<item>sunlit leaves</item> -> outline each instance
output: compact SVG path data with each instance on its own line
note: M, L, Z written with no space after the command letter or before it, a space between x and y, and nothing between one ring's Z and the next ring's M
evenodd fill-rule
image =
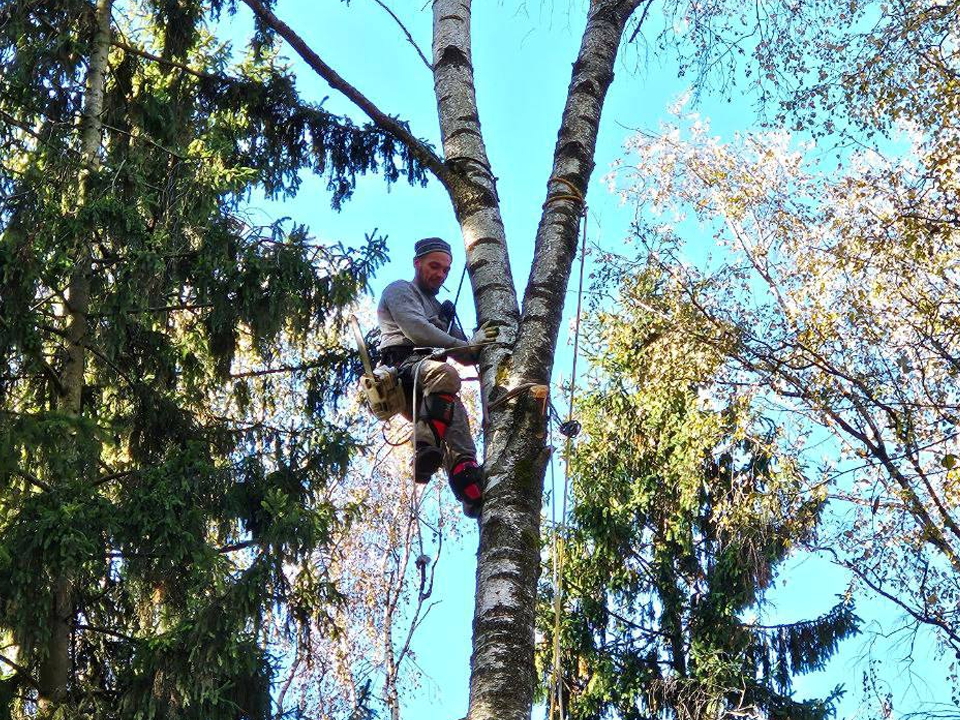
M773 583L778 566L797 544L814 537L824 497L803 493L804 477L792 454L791 441L775 424L757 415L751 390L726 384L722 372L727 330L706 321L683 294L655 272L638 271L617 277L617 315L601 313L588 321L594 365L600 371L588 397L578 405L584 428L573 461L573 524L559 538L566 603L559 627L565 704L575 718L658 716L686 719L750 712L773 718L822 718L830 716L832 699L799 703L791 699L793 676L821 667L843 638L856 633L858 620L843 602L821 618L765 629L746 619L763 611L765 592ZM548 603L543 604L539 625L549 640L555 631ZM549 662L549 641L542 660L545 670ZM557 589L545 588L548 600Z

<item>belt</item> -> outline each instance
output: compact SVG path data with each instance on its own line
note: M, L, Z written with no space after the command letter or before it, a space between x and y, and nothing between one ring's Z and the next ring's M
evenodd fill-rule
M410 345L395 345L381 349L380 354L380 364L395 367L399 366L403 361L410 357L413 353L414 347Z

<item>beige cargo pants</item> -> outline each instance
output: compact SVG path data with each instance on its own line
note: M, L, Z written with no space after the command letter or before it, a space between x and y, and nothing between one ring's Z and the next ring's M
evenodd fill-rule
M418 412L424 395L443 393L455 395L453 419L447 429L444 441L445 445L444 466L449 474L454 463L465 458L476 459L476 451L466 411L458 395L462 383L457 370L451 365L445 362L426 359L420 363L417 384L417 404ZM434 438L432 430L422 420L415 423L416 440L433 444Z

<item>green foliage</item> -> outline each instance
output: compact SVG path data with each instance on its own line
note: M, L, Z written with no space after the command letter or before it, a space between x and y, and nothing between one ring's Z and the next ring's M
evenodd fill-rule
M359 126L299 100L291 76L268 42L232 63L230 48L218 45L205 24L223 5L174 0L125 4L114 39L139 50L113 46L109 55L99 167L85 175L80 160L84 81L92 44L93 5L87 0L15 1L0 7L0 459L0 635L13 641L4 654L26 670L0 680L0 717L21 718L35 706L40 668L54 650L57 594L67 586L70 607L69 688L55 711L62 717L239 719L271 717L270 690L277 667L270 628L287 624L289 637L305 640L310 628L322 628L340 599L323 568L312 564L348 525L355 510L331 505L328 489L341 478L359 446L330 410L356 376L353 356L338 340L345 316L385 257L384 239L373 234L358 248L315 243L306 227L286 219L258 228L243 220L243 206L251 196L284 197L297 192L303 171L326 176L334 208L350 197L359 174L381 171L387 181L424 182L423 169L379 130ZM78 347L84 358L80 414L64 409L64 367ZM80 274L90 284L84 338L71 339L69 292ZM287 425L275 421L280 373L305 401Z
M766 628L749 619L763 608L765 591L773 584L777 567L797 544L815 533L824 497L804 493L802 473L785 444L781 429L753 412L749 396L727 391L714 381L722 358L718 333L705 322L677 333L675 324L662 318L691 312L679 294L667 292L654 276L643 274L623 281L619 315L597 313L589 324L595 350L593 359L602 376L578 407L584 430L571 461L574 497L571 528L558 539L565 601L559 629L565 704L572 718L671 718L705 720L747 710L768 718L818 720L831 716L841 689L822 701L793 701L792 677L821 668L843 639L857 632L858 620L845 601L819 619ZM539 663L549 673L554 623L552 600L556 589L545 585L538 622L546 637Z

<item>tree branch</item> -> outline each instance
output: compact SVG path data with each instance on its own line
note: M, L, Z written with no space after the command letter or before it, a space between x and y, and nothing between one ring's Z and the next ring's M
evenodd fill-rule
M17 663L2 655L0 655L0 662L10 667L32 687L39 690L39 685L30 675L27 669Z
M947 636L951 644L956 648L960 647L960 635L949 625L942 620L919 611L889 592L885 590L878 584L869 579L866 574L856 563L848 562L842 559L834 548L825 546L816 546L811 549L828 553L832 556L835 563L851 572L864 583L874 592L899 607L918 623L935 626L941 629Z
M315 360L315 361L294 365L285 365L273 368L269 368L258 370L254 370L231 374L229 379L239 379L257 377L261 377L275 374L300 372L321 367L325 364L326 360Z
M107 628L83 624L77 624L76 627L77 630L106 635L130 642L135 642L136 638L130 635L126 634Z
M319 57L293 29L281 20L259 0L242 0L259 19L284 39L312 69L333 87L344 95L366 114L376 125L407 146L416 159L429 169L446 188L450 180L450 173L443 161L426 145L412 134L405 125L394 117L386 114L356 88L349 83Z
M47 147L53 148L59 152L66 152L74 156L79 157L79 152L72 148L59 146L55 145L35 131L26 124L21 122L14 116L1 109L0 110L0 118L10 125L17 128Z
M647 1L637 26L628 41L628 43L632 43L636 38L642 29L644 22L653 3L653 0L647 0Z
M124 42L117 40L113 40L112 45L121 49L128 53L138 56L156 63L179 69L187 73L196 77L226 84L236 82L233 78L213 74L191 68L185 64L158 56Z
M28 481L28 482L46 492L49 492L53 489L48 485L32 474L26 471L17 469L13 473L19 476Z
M139 473L139 470L129 470L125 471L120 471L101 476L93 482L91 487L97 487L112 481L133 475Z

